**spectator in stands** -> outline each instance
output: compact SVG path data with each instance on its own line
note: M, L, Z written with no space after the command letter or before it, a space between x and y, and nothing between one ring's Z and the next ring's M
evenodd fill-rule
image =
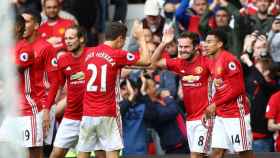
M271 29L268 35L269 46L270 54L272 58L272 60L280 65L280 16L277 16L273 21Z
M111 4L114 4L115 6L114 16L113 17L113 21L120 21L124 22L126 21L127 9L128 4L127 0L111 0Z
M268 32L270 29L273 21L273 17L271 17L268 13L268 9L271 3L271 0L256 0L256 5L257 11L255 15L242 15L246 18L245 19L244 21L246 25L243 26L246 26L242 28L245 32L246 30L246 34L252 33L253 31L257 30L264 34ZM233 5L225 0L221 0L223 1L223 7L227 7L230 12L235 16L237 17L240 16L240 11L233 6Z
M138 77L136 81L132 80L124 80L121 85L121 94L123 99L120 103L120 109L122 117L123 124L123 128L124 148L123 153L125 156L130 155L145 155L148 153L147 150L148 145L147 136L147 125L150 120L155 120L156 115L153 109L153 106L148 105L149 101L148 96L143 94L146 85L144 76L142 74L141 81Z
M260 34L255 36L254 34L246 38L245 44L247 44L254 40L250 39L251 38L256 39L252 46L253 50L253 60L249 59L249 54L244 54L240 59L247 65L246 90L248 95L251 103L250 113L252 132L253 130L253 150L256 152L269 152L274 151L273 146L273 136L271 132L267 128L268 121L265 116L266 107L269 99L271 95L279 89L279 87L273 77L272 62L271 58L269 57L267 40L265 36Z
M151 100L152 104L151 106L154 106L156 114L157 114L157 119L152 122L152 125L155 129L159 135L161 143L162 148L164 149L166 154L185 153L189 153L189 149L188 146L185 126L183 117L181 113L179 111L179 107L177 103L174 99L170 94L171 93L167 90L161 90L157 92L156 86L156 82L152 79L148 79L147 82L147 93Z
M40 2L32 0L12 0L12 3L15 9L16 13L20 14L21 13L25 10L27 9L31 9L34 10L39 11L41 10L40 6Z
M198 29L200 17L203 15L206 10L208 6L208 1L206 0L193 0L193 1L192 5L189 4L189 0L183 0L178 8L177 7L176 14L176 19L178 22L180 26L179 27L181 30L182 31L184 30L192 32L199 33L199 31Z
M148 0L145 2L144 9L144 15L145 15L144 19L140 20L142 21L143 28L146 28L150 30L152 34L152 40L154 44L158 44L160 41L162 36L163 28L164 30L165 19L160 14L160 4L156 1L158 0ZM125 49L130 51L133 52L138 50L138 46L136 42L136 40L133 36L133 26L132 28L132 32L129 38L128 43L126 43L125 48Z
M214 0L213 2L200 18L199 30L202 36L205 38L208 33L209 32L213 29L218 28L224 30L225 33L226 31L227 37L228 44L224 47L236 56L239 57L242 51L242 41L243 39L240 31L243 26L242 21L237 18L235 18L234 28L233 29L230 25L231 15L229 11L225 8L220 6L224 3L225 0ZM211 23L213 19L212 18L212 14L214 17L214 23ZM212 25L212 26L209 25L213 24Z

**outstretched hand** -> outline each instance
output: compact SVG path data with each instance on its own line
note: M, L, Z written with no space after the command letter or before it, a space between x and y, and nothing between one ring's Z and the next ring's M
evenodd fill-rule
M168 44L172 42L174 38L175 34L174 36L174 29L171 27L169 27L169 28L165 30L163 34L162 41L163 43Z

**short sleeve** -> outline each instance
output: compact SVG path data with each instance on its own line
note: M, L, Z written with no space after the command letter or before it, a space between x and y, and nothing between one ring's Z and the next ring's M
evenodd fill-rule
M278 112L277 111L278 107L277 109L277 99L275 98L277 98L274 94L270 99L267 106L266 111L266 118L271 119L275 119Z
M57 62L56 53L55 49L51 46L49 46L44 49L42 50L45 52L42 52L46 55L45 58L46 56L45 61L45 67L47 72L57 71L58 70L58 66Z
M181 63L179 59L166 58L166 61L167 69L172 71L176 73L180 73L180 63Z
M228 59L230 60L226 60L224 64L224 69L226 70L227 76L228 76L230 77L240 73L241 71L241 66L239 62L239 61L232 59Z
M26 46L28 47L23 47L17 50L16 51L16 55L15 53L16 59L16 65L23 68L27 67L33 64L34 60L34 55L32 50L31 47L30 47Z
M117 52L115 58L116 56L116 63L121 66L130 65L132 65L136 63L140 58L139 52L132 53L127 51L126 51L121 50Z

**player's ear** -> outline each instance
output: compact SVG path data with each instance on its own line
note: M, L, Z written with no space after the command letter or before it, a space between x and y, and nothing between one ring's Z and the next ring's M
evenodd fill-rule
M224 46L223 42L220 41L217 43L219 48L225 47Z
M80 40L80 43L85 43L85 39L86 38L82 37L78 40Z
M40 25L39 23L35 23L35 28L34 26L35 30L38 30Z

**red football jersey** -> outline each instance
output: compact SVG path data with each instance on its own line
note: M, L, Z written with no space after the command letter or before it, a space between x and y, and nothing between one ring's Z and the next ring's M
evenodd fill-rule
M71 52L66 52L60 55L59 53L58 58L58 65L59 69L62 74L64 81L66 80L67 86L67 105L64 111L64 117L69 119L80 120L81 120L82 114L82 107L85 84L85 78L84 73L82 70L82 64L84 61L85 52L87 51L87 48L85 48L82 53L79 57L74 57Z
M130 53L126 51L110 48L112 47L102 44L98 46L89 50L85 58L85 63L84 68L86 84L86 89L84 97L83 114L85 116L108 116L115 117L117 113L117 105L119 97L119 77L121 68L126 65L131 65L137 62L139 55Z
M42 106L46 106L46 108L50 108L50 107L54 102L56 91L54 92L50 90L54 89L58 90L57 89L52 87L58 87L59 85L58 84L60 83L51 83L49 82L56 80L60 80L58 79L50 79L50 75L49 74L58 70L57 66L56 53L55 49L47 42L44 39L38 38L32 43L32 45L34 53L34 58L35 58L33 66L35 72L36 84L37 97L40 98L40 103L41 101ZM53 75L57 77L59 76L55 75Z
M15 63L18 69L18 77L19 95L20 99L18 105L19 103L19 108L21 116L30 116L35 114L41 111L41 106L37 98L36 99L35 82L35 75L34 70L32 66L34 62L34 57L33 53L32 48L27 42L26 40L22 40L16 43L16 47L14 53L15 59Z
M60 42L54 47L58 48L65 47L64 40L64 34L67 28L74 25L75 24L74 21L66 19L59 18L54 24L50 25L47 21L41 24L41 25L38 30L39 33L42 38L46 39L50 37L56 37L62 41Z
M278 91L278 92L272 95L268 103L266 111L266 117L269 119L274 119L275 121L275 123L280 124L280 91ZM280 152L280 131L277 132L276 145L276 151L279 152Z
M217 105L216 114L219 116L231 118L239 117L249 113L249 102L246 96L243 73L242 67L240 63L237 58L228 52L224 50L215 58L211 60L211 65L210 69L213 82L215 89L215 93L211 101Z
M202 55L198 55L192 60L194 61L189 62L183 59L175 58L177 59L166 59L167 67L169 70L173 71L179 75L180 77L183 90L183 98L185 107L187 114L187 119L188 121L193 120L198 120L200 119L209 103L208 100L208 81L210 73L208 67L208 59Z

